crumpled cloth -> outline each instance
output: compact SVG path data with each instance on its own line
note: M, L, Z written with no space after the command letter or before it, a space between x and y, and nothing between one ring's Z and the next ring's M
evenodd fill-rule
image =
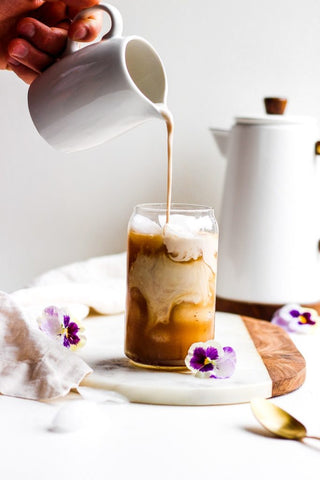
M68 309L70 313L80 319L86 318L91 308L100 314L115 314L124 311L125 293L126 254L122 254L99 257L83 262L75 263L46 273L35 279L30 287L10 294L0 291L0 393L7 395L36 400L51 399L66 395L72 388L76 388L92 370L76 353L67 349L47 336L38 328L37 319L45 307L52 305Z
M65 395L79 384L86 375L93 370L78 356L61 345L55 342L27 321L19 307L8 294L0 292L0 392L7 395L39 400L53 398Z

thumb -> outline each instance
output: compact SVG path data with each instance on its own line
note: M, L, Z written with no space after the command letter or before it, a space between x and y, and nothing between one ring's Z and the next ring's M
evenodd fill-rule
M69 29L69 33L68 34L71 39L77 41L91 42L96 38L100 31L102 26L102 11L95 11L97 12L92 12L87 16L83 18L73 21Z

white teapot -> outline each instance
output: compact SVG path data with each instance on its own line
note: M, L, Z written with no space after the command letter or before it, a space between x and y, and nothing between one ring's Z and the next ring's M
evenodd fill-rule
M110 5L97 5L79 13L75 19L95 9L103 10L109 14L111 21L111 28L101 41L77 50L77 44L70 41L64 56L40 75L30 86L28 95L29 111L33 121L40 135L55 149L65 152L72 152L86 149L100 144L140 124L153 117L163 119L159 109L166 102L167 88L166 76L162 62L155 50L147 41L137 36L122 37L122 18L118 10Z
M221 153L228 159L220 223L220 244L217 289L218 298L235 302L244 302L265 305L281 305L291 302L306 304L317 304L320 299L320 258L319 247L320 231L319 162L317 156L320 152L319 145L320 131L316 118L273 114L286 103L281 99L265 99L269 114L258 116L238 116L230 131L215 129L211 130Z

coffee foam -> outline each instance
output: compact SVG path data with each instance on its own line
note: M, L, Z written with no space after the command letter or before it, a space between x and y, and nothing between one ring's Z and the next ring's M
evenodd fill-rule
M171 214L170 219L169 226L174 228L176 227L180 227L181 231L188 232L196 234L201 230L205 230L210 231L212 230L212 218L209 216L202 216L198 218L192 216L180 214ZM159 223L162 227L166 226L166 215L159 215Z
M217 267L218 235L207 232L201 232L194 233L185 229L179 225L166 224L163 230L163 241L169 256L174 262L187 262L191 260L196 260L201 257L203 257L204 262L210 267L213 273L216 273Z

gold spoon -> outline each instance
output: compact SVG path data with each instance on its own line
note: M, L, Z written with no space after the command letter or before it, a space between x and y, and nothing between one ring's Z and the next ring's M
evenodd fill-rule
M305 438L308 438L320 440L320 437L312 436L307 435L307 431L304 425L284 410L267 400L262 398L256 398L251 401L251 408L256 418L261 424L264 427L269 431L279 437L296 440L301 440Z

